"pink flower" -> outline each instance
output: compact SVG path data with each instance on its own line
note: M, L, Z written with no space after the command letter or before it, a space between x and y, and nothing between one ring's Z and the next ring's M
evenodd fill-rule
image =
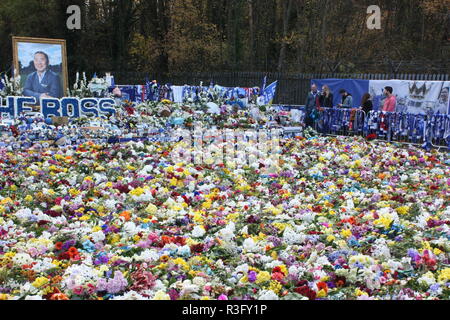
M78 286L74 288L73 291L75 295L79 295L79 296L83 295L84 290L82 286Z
M218 299L219 300L228 300L228 297L225 295L223 294L219 296Z

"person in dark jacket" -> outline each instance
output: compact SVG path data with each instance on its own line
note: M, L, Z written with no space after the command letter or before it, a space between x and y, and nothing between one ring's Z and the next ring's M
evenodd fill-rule
M314 127L314 124L313 113L317 108L319 104L319 96L320 94L315 84L314 83L311 87L311 92L308 94L305 105L305 123L307 127Z
M361 109L367 114L369 114L373 109L373 104L371 99L371 95L369 93L365 93L362 98L361 105Z
M333 104L334 98L332 93L331 92L330 88L326 85L324 85L322 89L322 94L321 92L319 99L321 109L322 108L333 108Z

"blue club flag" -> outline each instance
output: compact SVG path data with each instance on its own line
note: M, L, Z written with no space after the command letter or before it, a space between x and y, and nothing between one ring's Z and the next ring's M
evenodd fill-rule
M267 76L265 76L263 80L263 84L261 88L261 91L259 92L263 93L266 87L267 83Z
M277 87L278 81L275 81L264 89L263 93L265 102L265 104L272 104L274 98L276 93L276 89Z

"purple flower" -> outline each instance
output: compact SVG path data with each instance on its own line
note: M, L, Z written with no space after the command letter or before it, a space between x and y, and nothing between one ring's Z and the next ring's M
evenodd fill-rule
M172 301L173 300L177 300L179 298L179 294L177 290L175 289L170 289L168 293Z
M252 283L256 281L257 277L257 273L254 271L250 271L248 274L248 281Z
M75 245L77 243L73 240L68 240L70 241L66 241L63 245L62 248L63 250L67 250Z

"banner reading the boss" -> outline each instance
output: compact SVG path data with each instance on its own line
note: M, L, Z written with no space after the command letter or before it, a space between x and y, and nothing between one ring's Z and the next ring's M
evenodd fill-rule
M40 108L39 112L43 114L46 118L51 116L62 117L79 118L83 116L105 118L115 113L115 100L104 98L100 99L94 98L87 98L81 99L68 97L66 98L58 99L54 98L42 99L40 101ZM18 117L24 113L33 112L33 106L37 104L36 98L32 97L8 97L3 100L0 96L0 115L4 117L5 113L14 118Z

